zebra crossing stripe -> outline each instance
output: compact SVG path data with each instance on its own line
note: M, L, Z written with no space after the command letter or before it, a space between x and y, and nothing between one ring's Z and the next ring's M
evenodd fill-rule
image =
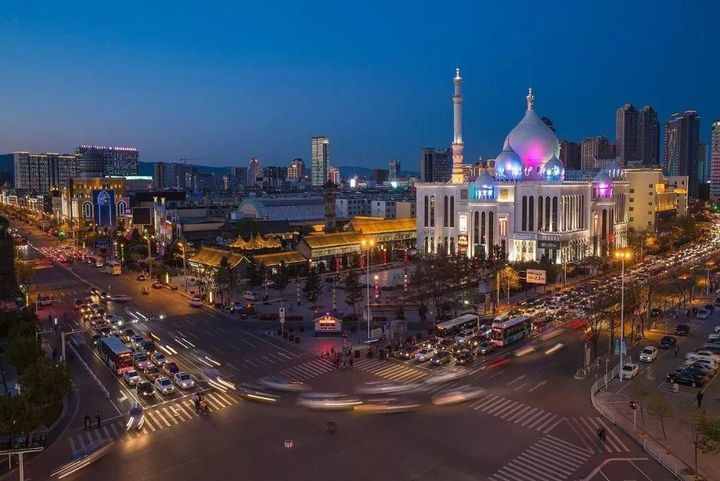
M545 428L546 428L555 421L560 418L556 415L551 413L551 416L545 421L541 423L537 426L535 428L536 430L541 431Z
M504 415L500 416L501 418L502 419L510 421L516 417L520 416L524 413L531 409L531 406L520 404L519 408L506 413Z
M542 429L543 434L547 434L551 432L554 428L564 420L563 418L558 418L552 423L547 427L544 429Z
M515 402L514 400L511 404L497 411L494 415L498 417L502 418L502 416L510 412L512 412L518 408L523 406L524 404L520 402Z
M554 475L559 472L566 477L572 474L573 470L568 467L565 463L561 463L544 453L543 454L532 451L533 452L526 452L525 457L532 462L535 466L544 468L546 470L550 470Z
M484 410L485 414L491 415L509 404L513 403L515 402L509 399L500 398L500 402L495 404L489 409Z
M163 415L160 411L159 409L152 412L152 414L153 414L160 418L167 427L170 427L171 425ZM156 420L156 424L158 424L158 427L161 427L160 423Z
M230 397L232 396L223 395L219 393L215 393L215 396L221 399L225 402L226 402L228 406L232 405L237 404L237 403L234 398Z
M545 478L543 479L553 479L557 477L559 473L557 469L553 469L548 466L544 465L539 465L533 462L532 470L530 474L534 476L530 479L532 479L539 474ZM518 470L526 471L529 468L517 460L512 460L506 465L514 468ZM565 476L569 475L570 473L569 471Z
M508 472L509 475L515 476L515 479L520 478L521 481L535 481L543 478L537 478L534 476L530 476L526 474L521 471L516 466L510 465L508 462L502 469Z
M591 453L590 453L551 435L547 435L542 441L544 443L556 447L560 451L562 451L567 458L575 459L579 463L583 463Z
M605 444L612 446L617 452L630 451L627 447L620 439L604 422L601 418L590 418L590 422L594 424L598 427L603 427L608 435L606 438Z
M177 403L176 407L181 414L187 419L184 420L191 420L193 416L185 409L181 403Z
M538 412L542 412L538 409L540 408L531 407L531 409L518 415L514 417L509 419L515 423L517 423L530 419L535 416Z
M549 418L554 415L551 413L546 411L542 411L540 412L544 413L526 426L530 429L534 429L541 423L543 423Z
M179 424L178 423L173 415L169 410L167 407L163 407L162 410L165 415L170 421L172 425L177 424Z
M208 394L205 398L205 399L210 407L211 406L214 410L219 410L223 407L215 398Z
M583 422L581 418L572 418L570 424L583 441L583 442L588 444L590 446L596 446L596 439L593 432L592 436L589 434L588 429Z
M472 404L472 406L473 410L477 410L479 409L490 400L494 399L497 396L491 395L488 396L483 398L479 401Z
M216 394L209 394L208 396L215 400L222 408L228 407L230 405Z

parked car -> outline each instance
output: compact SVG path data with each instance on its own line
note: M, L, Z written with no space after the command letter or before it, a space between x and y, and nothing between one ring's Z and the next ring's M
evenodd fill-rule
M667 349L674 348L677 344L677 340L675 337L669 336L664 336L661 340L658 346L662 349Z
M635 377L639 372L639 365L632 363L625 363L622 368L622 379L631 379Z
M668 374L666 380L671 383L675 383L695 387L703 387L706 381L706 375L699 370L690 368L680 368Z
M163 287L163 283L159 282L160 281L156 281L152 283L152 288L155 289L162 289Z
M136 277L137 282L138 281L145 281L147 279L145 275L143 274L141 274Z
M657 358L659 350L654 346L646 346L641 352L639 357L640 361L645 362L652 362Z

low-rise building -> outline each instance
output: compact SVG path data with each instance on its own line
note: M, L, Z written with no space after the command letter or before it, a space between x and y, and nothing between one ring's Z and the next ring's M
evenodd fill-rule
M625 179L629 182L628 211L629 227L639 231L655 231L657 222L659 219L677 215L682 216L687 215L688 201L688 176L664 176L661 168L631 168L624 170Z

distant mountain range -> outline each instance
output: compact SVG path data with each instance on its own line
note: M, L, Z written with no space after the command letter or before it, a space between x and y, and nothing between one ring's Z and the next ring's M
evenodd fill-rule
M350 166L339 166L341 177L346 178L350 178L355 176L368 178L371 177L373 169L364 167ZM198 165L194 165L199 172L218 175L225 175L229 173L231 167L219 167ZM141 162L139 164L139 175L148 176L152 176L154 172L155 162ZM410 171L401 171L401 177L417 177L420 175L416 172Z

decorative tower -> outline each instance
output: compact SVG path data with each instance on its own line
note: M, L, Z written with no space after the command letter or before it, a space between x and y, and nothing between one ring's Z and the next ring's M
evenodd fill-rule
M454 94L452 98L453 104L454 126L454 136L452 146L452 172L451 183L456 184L464 183L463 166L463 150L464 146L462 138L462 105L463 101L461 88L462 86L462 78L460 74L460 68L457 67L455 76L453 80L454 84Z

